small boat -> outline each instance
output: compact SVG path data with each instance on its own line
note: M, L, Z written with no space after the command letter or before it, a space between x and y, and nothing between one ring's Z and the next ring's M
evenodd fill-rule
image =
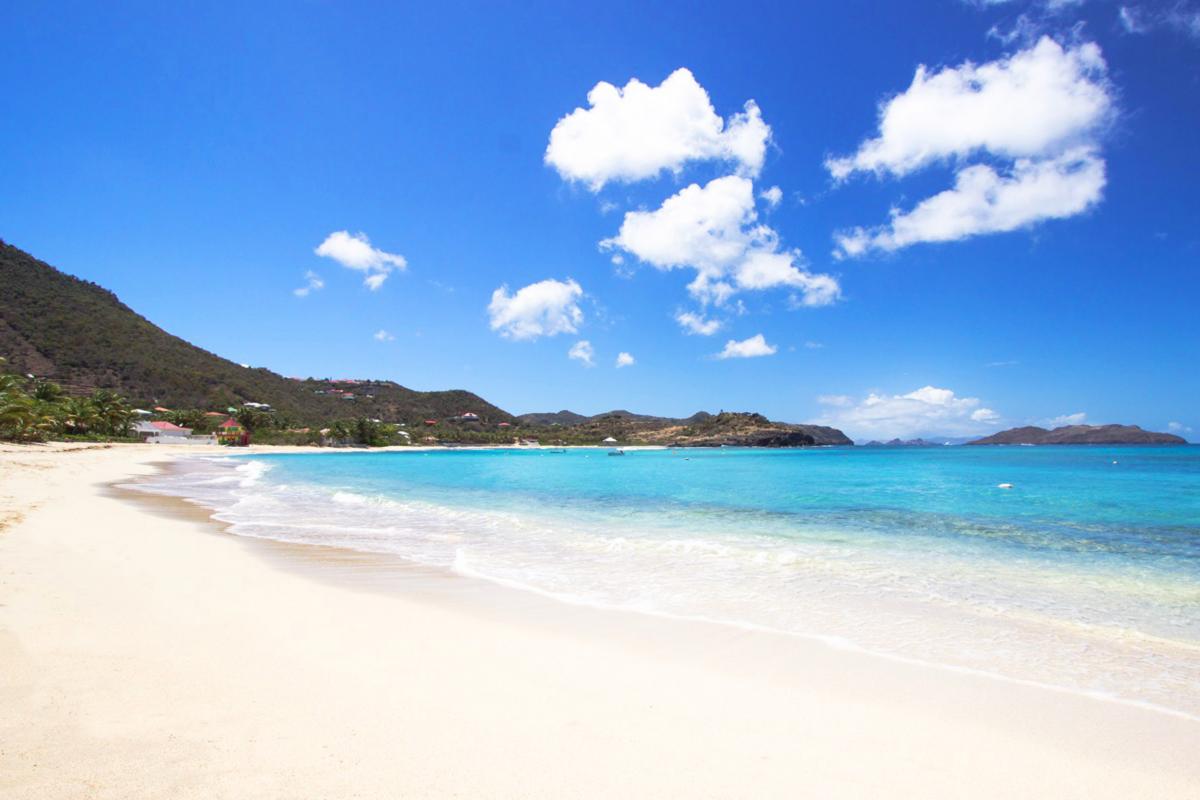
M625 455L624 450L617 448L608 451L607 456L621 456Z

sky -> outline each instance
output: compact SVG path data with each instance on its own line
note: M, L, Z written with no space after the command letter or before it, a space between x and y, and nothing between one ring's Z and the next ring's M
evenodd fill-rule
M386 378L420 390L466 388L513 413L564 409L686 416L700 409L757 411L777 420L833 424L857 439L975 435L1021 424L1132 423L1200 440L1200 147L1200 2L933 0L928 2L520 4L257 3L249 4L6 4L1 8L0 237L67 272L101 284L162 328L232 360L294 376Z

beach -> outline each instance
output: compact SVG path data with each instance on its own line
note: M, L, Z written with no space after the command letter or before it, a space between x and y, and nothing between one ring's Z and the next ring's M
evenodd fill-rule
M229 535L201 509L170 498L136 497L114 486L153 474L164 461L205 452L193 447L53 445L0 449L0 796L17 798L408 797L1195 797L1200 791L1200 722L1185 716L985 676L878 657L797 637L578 606L390 559Z

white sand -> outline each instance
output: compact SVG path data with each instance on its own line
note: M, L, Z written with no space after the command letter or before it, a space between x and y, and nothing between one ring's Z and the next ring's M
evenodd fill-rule
M65 451L60 448L0 448L0 602L0 798L502 797L1200 797L1200 723L1117 704L842 652L800 640L565 606L459 578L405 577L405 570L229 536L213 524L162 514L105 490L103 484L152 469L146 464L172 451L160 445Z

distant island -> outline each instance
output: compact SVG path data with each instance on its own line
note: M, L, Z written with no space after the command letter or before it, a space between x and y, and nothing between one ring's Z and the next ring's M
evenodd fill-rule
M1188 443L1183 438L1172 434L1147 431L1136 425L1077 425L1063 426L1050 430L1035 426L1016 427L967 443L971 445L1104 445L1127 444L1160 445L1180 445Z

